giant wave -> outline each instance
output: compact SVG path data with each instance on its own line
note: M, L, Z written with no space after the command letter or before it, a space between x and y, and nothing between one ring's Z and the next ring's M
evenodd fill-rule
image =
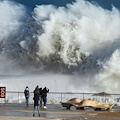
M1 18L0 21L0 67L0 75L17 75L36 74L40 74L44 72L61 73L66 73L73 74L74 77L77 76L76 84L78 82L79 76L83 79L88 81L87 84L95 86L93 87L100 90L102 89L100 88L108 86L111 87L113 82L117 81L116 82L114 89L118 89L119 85L118 84L120 77L119 58L120 60L120 13L119 9L112 6L112 10L108 10L103 8L97 4L94 4L87 1L82 0L78 0L71 4L67 4L66 7L58 7L51 5L37 5L32 12L32 16L28 16L26 12L25 7L21 5L6 1L0 3L0 8L3 9L0 13ZM89 80L92 78L94 80ZM100 89L98 87L99 84Z

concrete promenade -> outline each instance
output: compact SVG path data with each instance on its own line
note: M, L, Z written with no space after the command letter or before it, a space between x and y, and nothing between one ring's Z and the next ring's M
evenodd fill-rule
M38 118L38 113L36 109L36 113L34 118L33 116L33 105L29 105L29 107L25 107L27 106L24 104L0 104L0 120L17 120L15 119L20 120L34 120L38 119L45 120L52 120L50 119L54 120L52 119L59 120L57 119L62 118L72 116L77 113L74 113L75 111L71 113L69 112L72 110L69 110L63 109L61 105L47 105L47 109L46 110L42 108L40 108L40 112L41 116L39 117Z
M29 107L26 107L25 104L0 104L0 120L39 120L37 119L42 120L120 120L120 111L118 107L116 110L116 108L111 111L101 111L85 110L75 110L73 107L71 110L67 110L60 105L52 104L46 106L49 107L45 110L41 108L40 111L41 115L42 116L38 117L37 109L35 117L33 117L33 105L29 105Z

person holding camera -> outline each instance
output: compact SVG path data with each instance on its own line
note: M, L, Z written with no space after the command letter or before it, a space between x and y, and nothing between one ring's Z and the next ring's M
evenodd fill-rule
M46 86L42 91L42 96L44 104L44 107L42 108L47 109L46 105L47 101L47 94L49 91L49 90Z

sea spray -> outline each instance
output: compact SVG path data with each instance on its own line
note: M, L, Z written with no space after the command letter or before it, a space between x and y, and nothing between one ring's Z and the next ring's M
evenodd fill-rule
M119 79L119 72L115 73L119 63L116 53L116 50L118 55L119 53L120 26L120 14L119 10L113 6L111 11L103 8L96 4L91 3L87 1L82 0L78 0L71 4L67 4L66 7L56 7L52 5L37 5L35 9L33 10L32 15L26 18L26 23L24 17L26 14L23 9L24 7L20 5L17 6L18 11L15 4L11 4L9 1L1 2L0 3L1 10L3 6L10 6L4 11L11 11L9 10L15 11L13 15L11 14L0 20L2 24L4 22L6 23L0 25L4 26L0 28L0 30L7 33L3 34L1 32L0 45L1 54L0 55L0 66L1 64L0 73L2 75L39 75L45 73L44 77L48 73L52 74L54 80L54 74L67 75L69 83L64 78L64 82L68 88L69 92L74 90L70 88L74 88L75 91L90 91L99 91L104 90L108 91L113 92L114 90L119 91L119 85L118 87ZM112 83L117 82L114 88ZM109 88L106 89L107 83L109 83ZM115 66L109 64L114 63L115 60ZM113 55L117 60L112 59ZM60 85L56 88L60 90ZM108 71L112 69L112 72ZM106 76L110 74L110 77ZM67 89L61 89L65 91ZM32 85L29 83L30 87ZM37 84L37 81L34 83ZM1 11L0 15L2 15Z

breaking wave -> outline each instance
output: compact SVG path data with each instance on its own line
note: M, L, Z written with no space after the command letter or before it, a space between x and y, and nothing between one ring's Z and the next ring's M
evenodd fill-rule
M120 67L118 67L120 60L120 13L119 9L112 6L112 10L108 10L103 8L97 4L94 4L87 1L82 0L78 0L71 4L67 4L66 7L58 7L51 5L37 5L34 9L31 16L27 15L25 7L21 5L6 1L0 3L0 9L2 9L0 12L1 19L0 20L1 27L0 28L0 74L2 75L11 74L36 74L41 73L46 71L49 72L68 73L72 74L93 76L94 74L95 79L98 79L95 86L102 82L101 87L105 85L110 85L103 81L106 79L119 81L120 77ZM120 87L116 82L116 88Z

